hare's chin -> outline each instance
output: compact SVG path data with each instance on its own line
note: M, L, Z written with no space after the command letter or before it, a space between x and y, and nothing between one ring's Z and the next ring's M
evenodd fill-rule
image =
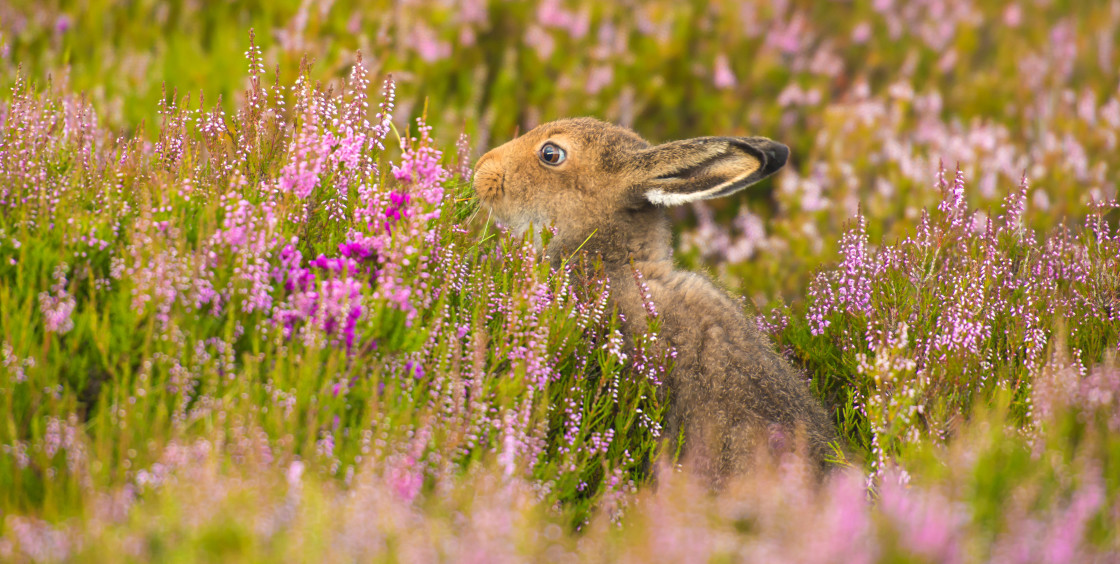
M539 220L535 221L523 218L503 218L495 216L495 224L502 229L514 237L520 238L530 233L532 242L537 251L541 251L543 248L542 233L547 223Z

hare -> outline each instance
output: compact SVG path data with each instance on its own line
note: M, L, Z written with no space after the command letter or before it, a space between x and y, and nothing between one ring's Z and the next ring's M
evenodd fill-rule
M782 437L800 437L811 459L823 469L834 429L825 410L810 392L803 378L774 348L742 311L740 304L705 275L674 269L665 207L729 195L775 173L787 162L788 147L762 137L702 137L652 146L633 131L590 118L574 118L544 124L484 154L475 166L474 187L484 206L517 234L552 224L555 233L544 252L555 266L578 249L600 256L611 285L611 299L624 318L623 329L632 334L647 330L645 302L634 270L640 273L661 319L661 335L677 349L677 362L667 382L669 401L663 436L683 439L682 452L686 462L717 483L750 467L753 456L783 442Z

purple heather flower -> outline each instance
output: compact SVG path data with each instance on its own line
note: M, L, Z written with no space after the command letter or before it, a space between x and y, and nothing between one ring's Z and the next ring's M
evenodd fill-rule
M57 265L53 274L55 282L51 287L49 292L40 292L39 297L40 309L44 317L44 325L47 331L62 335L70 331L75 326L71 316L76 305L75 299L68 293L67 288L68 283L66 278L68 267L65 263Z
M720 53L715 60L713 74L713 82L716 88L723 89L729 89L734 88L737 84L737 80L731 68L729 60L725 53Z

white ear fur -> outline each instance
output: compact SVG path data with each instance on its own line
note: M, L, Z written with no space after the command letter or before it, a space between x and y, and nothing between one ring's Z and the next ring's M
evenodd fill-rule
M684 204L698 199L696 194L686 194L666 193L659 189L653 189L646 192L645 196L647 200L656 205L665 206L671 206Z
M681 205L687 203L698 201L715 197L719 197L722 191L731 186L742 181L756 171L748 171L730 180L703 191L688 193L667 193L658 188L651 189L645 193L645 198L655 205L668 206Z

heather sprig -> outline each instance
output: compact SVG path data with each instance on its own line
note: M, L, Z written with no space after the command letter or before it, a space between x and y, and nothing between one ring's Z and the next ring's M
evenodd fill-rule
M1000 389L1015 394L1018 417L1026 417L1029 390L1055 348L1077 351L1081 363L1091 366L1116 353L1118 324L1111 303L1120 256L1112 250L1116 232L1102 217L1114 204L1103 204L1087 217L1081 230L1060 229L1043 238L1021 224L1029 188L1025 177L1008 193L1002 215L991 219L965 207L966 182L959 170L950 183L941 172L936 183L945 197L935 212L923 215L915 232L898 242L872 248L862 214L841 241L839 265L819 272L809 291L809 301L803 322L780 332L796 356L814 351L808 362L824 395L838 399L839 421L861 448L869 448L873 468L881 468L907 443L924 437L939 443L950 439L956 419L967 417L972 407ZM1079 319L1066 342L1052 340L1067 319Z

